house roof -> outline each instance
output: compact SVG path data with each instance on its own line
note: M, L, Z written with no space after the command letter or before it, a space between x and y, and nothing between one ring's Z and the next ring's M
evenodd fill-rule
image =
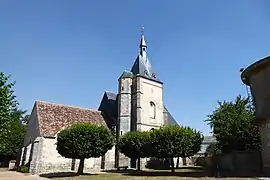
M241 74L241 78L243 82L244 84L245 82L245 84L250 86L250 78L251 76L256 74L261 71L266 69L269 68L270 64L270 56L268 56L252 64L245 69L244 70Z
M36 101L35 105L37 109L37 118L40 135L44 137L55 137L55 135L63 129L70 126L75 123L82 122L86 122L98 124L102 125L106 125L105 121L100 111L77 107L58 104L47 102L40 101Z

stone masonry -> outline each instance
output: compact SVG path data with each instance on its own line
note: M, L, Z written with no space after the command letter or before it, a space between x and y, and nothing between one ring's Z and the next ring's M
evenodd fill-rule
M255 122L258 124L259 128L262 146L262 153L261 153L263 165L265 171L270 172L270 56L260 60L251 65L242 72L241 77L243 82L250 87L252 96L255 104L256 112L256 118Z

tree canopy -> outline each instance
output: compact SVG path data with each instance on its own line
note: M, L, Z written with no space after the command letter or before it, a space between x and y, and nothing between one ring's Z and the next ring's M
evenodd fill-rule
M171 161L171 167L174 172L174 168L173 157L187 157L192 156L200 150L203 137L201 133L189 127L185 127L174 125L169 125L157 129L145 132L139 132L137 131L133 132L129 132L123 135L120 139L118 145L121 152L125 155L131 158L142 158L147 157L160 158L164 159L169 158ZM139 162L137 167L139 168Z
M15 84L15 82L9 82L10 78L10 76L6 76L3 72L0 72L0 156L9 156L14 157L17 153L20 148L21 148L26 131L24 124L23 126L20 120L25 112L25 111L19 109L18 106L19 104L14 94L14 90L12 89Z
M174 163L173 158L176 157L187 157L192 156L198 152L200 150L202 141L203 141L203 137L201 133L189 127L180 126L176 125L168 125L156 130L151 131L150 136L151 136L152 144L154 150L153 152L153 156L159 158L170 158L171 162L172 173L174 170Z
M64 129L58 134L57 141L57 150L59 154L67 158L80 159L80 164L78 170L78 174L82 174L84 165L84 159L94 157L99 157L105 155L106 152L113 147L115 141L111 131L107 128L103 126L94 124L86 123L77 123L68 128Z
M137 169L140 170L140 165L139 158L150 157L152 152L150 136L149 132L132 131L127 133L126 133L122 136L121 137L117 145L121 153L130 158L134 158L138 159L137 164Z
M254 109L248 98L244 98L239 95L234 101L224 101L222 102L218 101L218 106L212 114L208 115L208 119L206 120L209 124L212 129L217 141L218 145L223 153L232 152L230 151L239 150L241 151L246 150L258 150L261 148L260 143L260 139L259 132L257 126L252 123L254 116Z

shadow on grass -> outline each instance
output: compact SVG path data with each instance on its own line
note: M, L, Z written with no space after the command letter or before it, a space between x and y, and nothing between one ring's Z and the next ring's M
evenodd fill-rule
M211 175L212 174L208 171L198 167L186 168L187 167L183 168L176 169L176 172L170 172L170 170L150 170L152 169L147 170L143 170L139 171L135 170L113 170L103 171L105 172L112 173L116 173L121 174L127 176L153 176L151 177L160 176L169 176L188 177L210 177ZM187 168L190 171L186 172Z
M53 173L41 174L38 176L42 177L49 178L53 178L68 177L72 177L79 176L77 173L73 172L55 172L57 173ZM80 176L90 176L95 175L97 174L84 173L84 174Z
M221 171L218 173L213 171L209 169L205 169L201 167L182 167L174 170L177 172L170 172L170 170L163 171L161 170L150 170L152 169L147 170L143 170L139 171L135 170L112 170L104 171L104 172L121 174L127 176L139 176L137 177L144 176L154 177L157 176L167 176L186 177L192 177L196 178L201 177L225 177L223 178L230 177L247 178L266 177L261 174L257 172L235 172Z

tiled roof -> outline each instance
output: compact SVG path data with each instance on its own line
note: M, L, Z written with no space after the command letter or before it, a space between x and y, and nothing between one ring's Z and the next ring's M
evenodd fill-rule
M80 122L86 122L98 124L102 125L106 125L105 121L100 111L83 108L76 107L64 105L47 102L40 101L36 101L37 115L38 126L39 126L40 135L44 137L55 137L55 135L63 129L70 126L75 123Z

